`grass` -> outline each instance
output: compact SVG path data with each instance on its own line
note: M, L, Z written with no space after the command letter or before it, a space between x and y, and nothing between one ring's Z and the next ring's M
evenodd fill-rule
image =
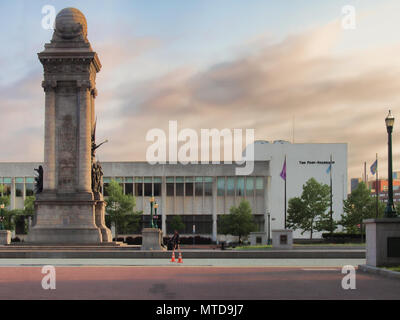
M386 267L384 268L392 271L400 272L400 266L396 266L394 267Z
M359 246L361 247L366 245L363 243L346 243L342 244L338 243L322 243L320 244L294 244L294 247L301 246L308 246L312 247L319 246L333 246L331 247L340 246ZM238 246L232 249L235 250L262 250L271 249L273 245L256 245L250 246L252 245L248 245L244 246Z

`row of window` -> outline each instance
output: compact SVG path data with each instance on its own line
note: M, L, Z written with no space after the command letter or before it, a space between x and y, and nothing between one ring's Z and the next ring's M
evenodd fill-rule
M250 197L255 196L262 196L264 191L264 177L217 177L217 196L245 196ZM213 177L166 177L166 196L212 196L212 189ZM162 195L162 189L161 185L162 179L159 177L118 177L113 179L120 183L123 188L125 194L139 197L143 196L148 197ZM16 197L22 197L24 190L24 183L25 187L26 196L30 196L34 194L34 178L15 178ZM11 178L0 178L0 195L11 195ZM107 196L107 192L106 188L111 180L111 177L104 177L104 195Z
M15 196L18 197L23 197L24 191L24 184L25 186L25 195L28 196L33 196L34 194L34 178L15 178ZM0 196L10 196L11 194L12 183L12 179L10 178L0 178Z
M264 177L217 177L217 196L245 196L249 197L258 196L263 196L264 190ZM212 191L213 177L166 177L166 196L212 196ZM161 178L154 177L144 178L139 177L135 178L114 178L123 188L125 194L134 195L138 197L142 196L149 197L162 195ZM111 180L111 178L107 177L104 180L104 195L107 196L107 192L106 188Z

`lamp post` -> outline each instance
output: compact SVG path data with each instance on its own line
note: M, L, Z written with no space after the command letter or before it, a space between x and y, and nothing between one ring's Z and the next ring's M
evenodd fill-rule
M267 238L267 245L270 245L270 231L271 229L270 225L271 221L270 212L267 212L268 223Z
M0 206L0 230L4 230L4 225L3 223L4 219L3 210L5 207L4 203L3 205L2 203Z
M156 221L155 224L155 228L158 228L158 224L157 223L158 219L157 212L158 207L158 203L155 202L154 206L155 214Z
M151 218L150 217L151 221L150 227L153 228L154 228L153 215L153 211L154 197L151 197L150 200L150 210L151 210L150 214Z
M392 134L394 122L394 118L389 109L389 113L385 120L388 136L388 178L389 182L388 199L387 205L385 209L385 213L384 214L385 218L392 218L397 216L396 211L394 207L393 200L393 183L392 160Z

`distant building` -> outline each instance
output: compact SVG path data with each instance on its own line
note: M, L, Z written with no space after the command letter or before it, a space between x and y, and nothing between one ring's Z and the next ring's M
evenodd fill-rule
M272 143L265 141L256 141L254 151L255 159L253 172L247 176L236 175L237 164L233 163L210 164L161 164L151 165L146 162L103 162L104 187L113 179L120 183L125 193L136 197L136 210L143 211L142 221L143 225L148 225L150 208L149 198L154 196L158 204L158 222L165 235L171 233L170 223L175 215L180 215L186 227L182 233L191 235L194 229L197 235L207 236L215 240L220 238L217 226L220 215L229 214L230 206L237 206L243 198L250 202L258 231L267 231L268 227L272 229L282 229L284 225L284 182L280 175L286 155L287 200L301 195L303 186L312 177L321 183L330 184L330 175L328 169L331 155L333 160L332 168L333 202L334 219L338 220L343 211L343 202L347 194L347 144L342 143L326 144L293 144L283 141L276 141ZM0 164L0 185L4 186L3 195L10 195L10 209L24 208L24 199L34 193L34 169L43 163L4 163ZM299 229L293 234L297 238L309 237L306 233L302 236ZM268 225L268 213L270 213L270 225Z

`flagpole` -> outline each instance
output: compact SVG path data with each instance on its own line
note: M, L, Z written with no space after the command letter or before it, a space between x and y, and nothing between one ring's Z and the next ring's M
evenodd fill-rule
M376 195L376 218L378 218L378 206L379 200L378 183L378 155L376 152L376 165L377 163L376 168L376 189L375 187Z
M284 199L285 203L284 204L284 228L286 231L287 223L287 216L286 218L287 212L287 181L286 183L287 177L287 171L286 154L285 156L285 178L284 189L285 187L284 194L285 192Z
M331 236L333 232L333 212L332 189L332 153L330 156L330 222Z

